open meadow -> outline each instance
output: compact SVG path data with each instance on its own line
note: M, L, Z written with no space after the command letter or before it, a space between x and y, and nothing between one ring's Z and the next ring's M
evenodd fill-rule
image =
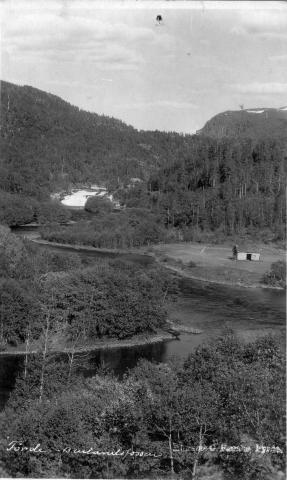
M239 251L260 253L260 261L248 261L234 260L232 256L232 246L213 246L205 244L185 243L178 243L176 244L161 244L152 248L158 260L171 267L182 270L191 277L213 282L254 287L263 286L262 281L263 275L271 270L271 265L275 262L285 259L285 253L283 249L276 248L275 246L257 245L250 248L239 246Z

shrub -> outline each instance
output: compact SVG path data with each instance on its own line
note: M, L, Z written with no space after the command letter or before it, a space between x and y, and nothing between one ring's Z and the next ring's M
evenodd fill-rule
M268 285L275 286L280 286L285 287L286 285L286 262L285 262L281 260L276 262L271 265L271 270L270 272L266 272L263 277L263 283Z
M113 209L113 204L109 199L96 196L92 196L87 199L85 206L85 210L91 213L96 214L103 214L110 213Z

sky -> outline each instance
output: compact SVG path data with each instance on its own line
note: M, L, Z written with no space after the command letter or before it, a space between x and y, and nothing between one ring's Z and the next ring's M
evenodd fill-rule
M1 41L0 46L1 57L0 66L2 79L20 85L29 85L54 94L85 110L116 117L138 129L174 131L185 133L193 133L204 125L214 115L226 110L238 110L241 104L244 108L267 107L279 108L287 105L287 3L278 1L272 2L221 2L125 0L120 1L108 0L0 0ZM163 17L160 25L155 21L158 13Z

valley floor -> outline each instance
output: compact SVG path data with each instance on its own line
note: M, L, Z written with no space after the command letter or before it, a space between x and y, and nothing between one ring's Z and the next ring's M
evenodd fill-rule
M283 249L276 248L275 246L257 245L239 246L239 251L260 253L260 261L244 261L232 259L232 246L216 246L193 243L179 243L175 244L161 244L153 247L153 252L156 258L160 263L184 276L195 279L221 284L234 285L248 287L265 287L261 282L263 275L271 270L271 266L274 262L285 259L285 253Z
M194 243L185 243L163 244L130 249L120 249L116 250L112 249L96 248L90 246L65 244L43 240L35 233L27 236L32 240L38 243L65 248L74 248L75 250L125 254L131 253L135 254L137 253L151 255L162 265L176 272L185 277L212 283L222 284L252 288L282 288L269 286L262 283L262 278L265 273L271 271L271 264L280 260L284 261L286 257L286 252L282 249L274 245L256 244L239 245L239 251L260 253L260 261L251 261L233 260L232 255L232 246L222 245L223 246Z

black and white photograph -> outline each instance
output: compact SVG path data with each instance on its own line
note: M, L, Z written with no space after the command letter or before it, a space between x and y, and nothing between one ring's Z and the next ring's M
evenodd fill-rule
M286 447L286 184L287 158L287 1L0 0L0 441L0 478L156 480L285 480Z

